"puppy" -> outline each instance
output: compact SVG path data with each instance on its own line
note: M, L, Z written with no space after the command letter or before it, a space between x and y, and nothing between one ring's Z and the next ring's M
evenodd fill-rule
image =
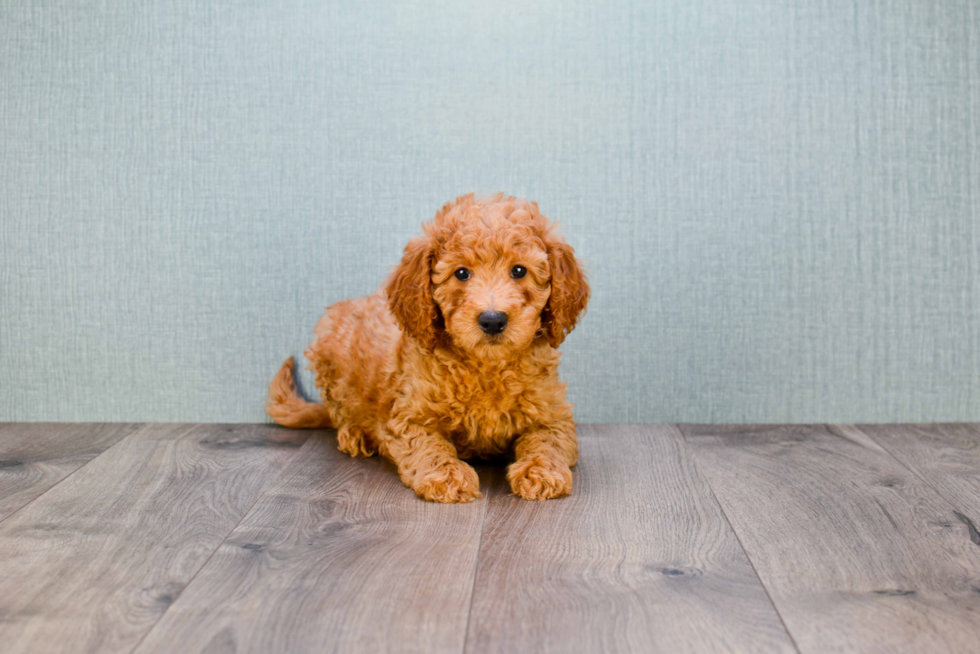
M430 223L423 224L424 235L409 240L401 262L377 294L331 305L315 327L315 337L306 354L322 396L322 403L305 402L295 391L292 358L288 359L270 384L267 412L277 423L294 428L336 427L340 450L352 456L382 455L395 464L402 481L424 499L448 503L469 502L481 496L476 471L462 460L513 454L506 477L514 494L532 501L566 496L572 489L572 468L577 460L576 424L557 372L560 356L556 349L576 324L589 302L590 288L572 248L561 239L535 203L501 195L479 200L471 193L445 205Z

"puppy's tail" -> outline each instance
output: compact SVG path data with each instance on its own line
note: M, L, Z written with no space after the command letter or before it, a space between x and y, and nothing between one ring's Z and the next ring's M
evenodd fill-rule
M332 426L326 406L321 403L308 402L299 395L294 382L294 369L295 365L293 357L289 357L269 384L269 399L265 410L273 420L281 425L292 428L326 428Z

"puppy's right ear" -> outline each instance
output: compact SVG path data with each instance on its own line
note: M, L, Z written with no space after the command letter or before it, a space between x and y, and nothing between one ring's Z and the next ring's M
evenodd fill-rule
M434 347L441 327L442 317L433 299L431 276L434 254L434 246L431 238L427 236L412 238L406 246L401 263L392 274L385 285L389 308L404 332L427 349Z

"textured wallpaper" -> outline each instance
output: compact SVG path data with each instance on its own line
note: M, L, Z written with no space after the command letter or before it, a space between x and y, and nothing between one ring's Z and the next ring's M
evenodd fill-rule
M564 345L563 370L580 422L927 421L980 420L980 4L971 1L739 0L480 2L223 2L212 0L105 2L0 1L0 420L262 421L266 384L286 356L302 354L324 305L376 290L421 222L459 193L503 191L537 200L588 264L594 296L586 318Z

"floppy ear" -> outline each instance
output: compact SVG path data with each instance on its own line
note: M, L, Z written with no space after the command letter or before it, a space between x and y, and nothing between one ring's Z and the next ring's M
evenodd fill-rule
M431 237L415 237L407 244L400 264L388 279L385 288L390 310L405 333L425 347L430 349L435 345L438 333L442 330L442 317L432 295L431 270L434 257L434 250Z
M585 310L590 294L590 289L584 273L575 257L573 248L559 239L547 239L548 257L551 274L551 295L542 314L542 325L552 348L557 348L574 328L580 316Z

